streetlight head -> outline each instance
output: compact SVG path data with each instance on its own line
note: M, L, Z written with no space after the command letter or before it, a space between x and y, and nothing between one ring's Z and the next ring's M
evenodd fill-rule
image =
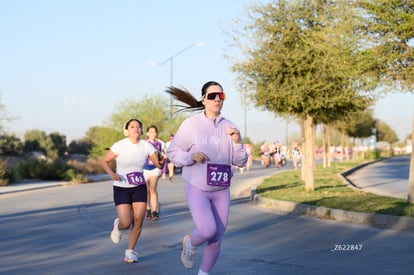
M202 42L198 42L194 44L196 47L202 47L206 45L206 43Z
M147 63L149 64L148 65L152 66L156 66L160 65L156 62L152 61Z

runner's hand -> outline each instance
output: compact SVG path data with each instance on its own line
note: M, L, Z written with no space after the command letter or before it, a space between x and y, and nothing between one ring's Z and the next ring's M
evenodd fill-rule
M202 163L208 160L208 158L204 153L200 152L197 152L192 154L192 160L199 163Z

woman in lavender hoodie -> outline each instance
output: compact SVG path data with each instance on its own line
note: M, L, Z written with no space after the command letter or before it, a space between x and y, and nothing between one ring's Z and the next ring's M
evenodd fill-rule
M225 94L221 85L213 80L204 84L201 91L201 101L196 100L188 91L173 87L169 87L166 92L170 94L178 100L189 105L180 110L203 111L184 121L179 128L167 151L167 157L178 167L183 167L182 174L185 184L186 198L195 226L191 234L186 235L183 240L183 247L181 255L181 260L185 268L190 269L193 265L197 247L201 245L206 244L198 274L208 274L213 268L220 253L221 241L228 223L230 204L230 188L232 173L232 165L241 167L245 165L247 160L247 153L240 134L236 126L229 120L221 116L221 112L225 98Z

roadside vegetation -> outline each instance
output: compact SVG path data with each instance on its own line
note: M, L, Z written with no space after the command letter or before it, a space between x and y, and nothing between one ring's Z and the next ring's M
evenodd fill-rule
M299 169L276 174L265 180L262 184L257 187L257 193L264 197L272 199L296 202L299 203L349 211L384 214L399 216L405 216L414 217L414 205L408 203L407 200L376 195L371 193L359 191L349 186L347 182L339 175L352 168L367 162L367 160L356 160L354 161L338 162L332 163L331 167L325 168L321 166L317 166L315 172L315 189L312 193L304 190L304 183L301 179L301 170Z
M120 102L115 112L110 115L103 125L90 127L83 138L67 142L66 136L58 132L47 133L36 129L26 131L22 140L13 134L9 134L2 131L0 121L0 186L12 184L27 179L71 181L73 183L86 183L91 181L91 175L105 173L100 164L100 160L107 150L114 142L123 138L122 126L127 119L138 118L147 126L154 124L160 128L160 137L163 141L176 130L186 115L178 114L171 117L167 98L160 96L146 96L138 100L128 99ZM144 128L142 138L145 138L146 127ZM0 112L5 109L0 105ZM115 168L115 162L110 164Z

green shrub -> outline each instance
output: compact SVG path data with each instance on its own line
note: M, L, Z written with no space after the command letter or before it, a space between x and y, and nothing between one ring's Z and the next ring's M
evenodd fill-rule
M381 153L379 149L373 149L375 150L370 150L366 152L364 152L364 159L380 159L381 157Z
M69 168L64 160L58 158L52 161L43 160L43 159L30 158L24 161L23 161L18 165L16 169L16 173L18 178L34 179L49 180L66 180L67 176L66 172Z
M79 172L76 172L74 169L70 169L66 171L66 179L64 180L70 181L77 184L86 183L90 181L81 173Z
M6 161L0 159L0 186L4 186L9 184L10 183L15 181L15 174L13 170L14 169L8 168Z
M2 160L0 160L0 186L7 185L9 180L8 181L7 174L7 170L6 163Z
M70 167L74 169L74 170L86 175L89 174L99 174L106 173L104 169L102 167L100 163L100 159L95 157L88 157L85 161L81 161L72 159L67 162ZM111 162L110 165L114 170L115 168L115 162Z

